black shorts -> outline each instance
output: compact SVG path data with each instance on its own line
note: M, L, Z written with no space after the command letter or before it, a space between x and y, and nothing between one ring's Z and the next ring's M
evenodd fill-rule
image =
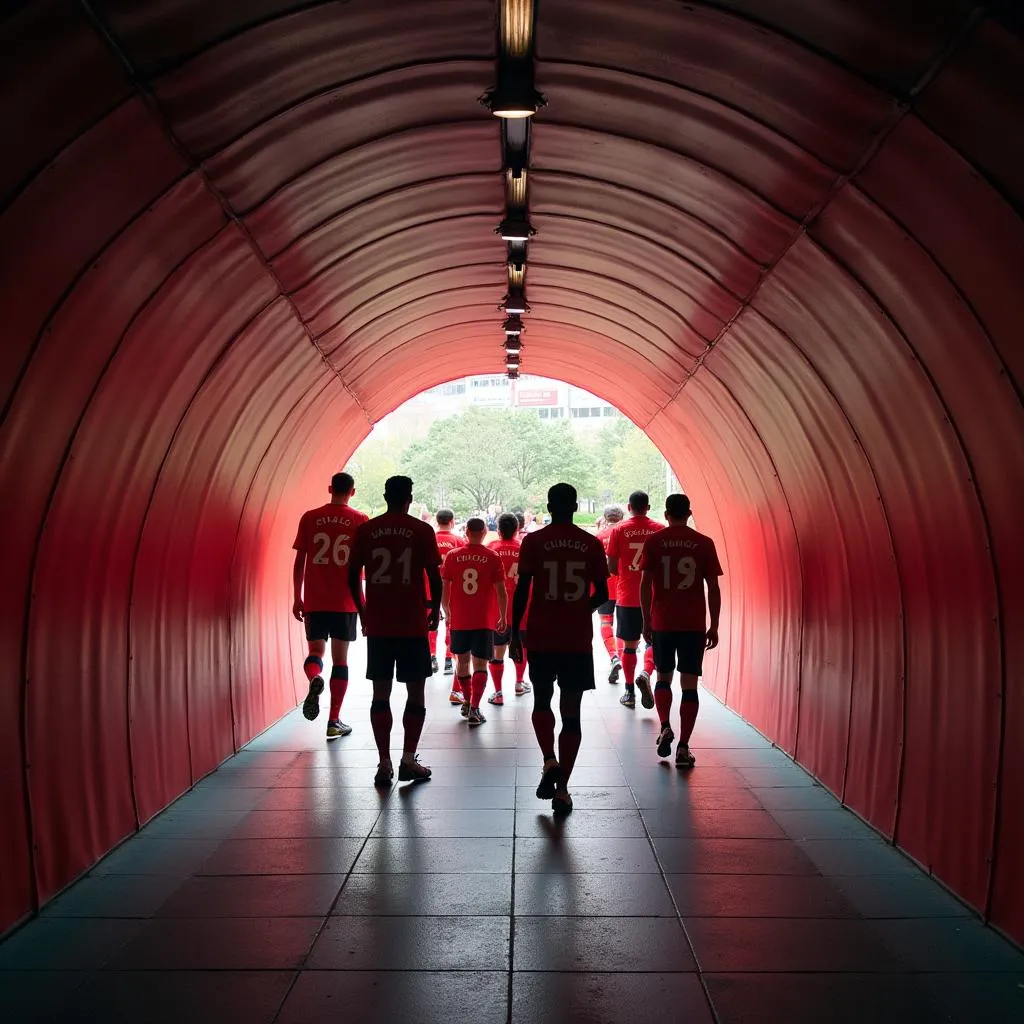
M552 652L527 650L527 658L531 681L535 688L549 686L553 686L556 681L562 690L573 692L582 692L595 688L594 664L592 652L579 653L575 652Z
M638 642L642 635L642 612L640 607L625 607L617 604L616 611L616 637L627 642Z
M432 674L431 657L427 637L367 637L367 662L366 677L371 680L390 681L393 677L403 683L423 681Z
M510 643L511 637L511 627L508 627L504 632L493 631L493 643L494 647L506 646Z
M706 647L706 633L702 631L655 631L652 635L655 667L659 673L671 673L677 669L682 674L701 676L702 672L703 657Z
M615 599L609 599L609 600L600 605L597 610L599 615L604 616L610 616L615 613L616 605Z
M308 641L325 641L329 639L335 639L352 642L357 639L357 626L358 618L356 612L343 612L311 611L304 614L305 635Z
M457 630L452 629L449 644L452 653L456 655L470 653L473 657L490 660L493 656L494 644L494 633L493 629Z

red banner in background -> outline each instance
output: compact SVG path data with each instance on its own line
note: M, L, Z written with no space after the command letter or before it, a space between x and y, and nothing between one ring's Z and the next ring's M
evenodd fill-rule
M554 406L558 404L558 394L557 389L518 389L514 405L522 407Z

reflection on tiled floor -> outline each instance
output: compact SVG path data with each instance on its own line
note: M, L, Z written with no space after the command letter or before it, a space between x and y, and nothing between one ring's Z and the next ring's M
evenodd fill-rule
M432 680L422 758L435 772L431 783L376 792L366 686L354 681L344 714L354 734L328 746L322 729L293 713L147 826L0 948L0 1018L9 1021L304 1024L394 1021L468 1024L674 1021L675 1023L1024 1022L1024 959L730 712L705 695L694 743L699 767L688 775L656 760L654 713L619 707L620 689L604 685L584 703L584 740L573 787L577 810L562 826L533 794L540 768L525 697L487 711L488 723L472 732L446 701L446 680Z

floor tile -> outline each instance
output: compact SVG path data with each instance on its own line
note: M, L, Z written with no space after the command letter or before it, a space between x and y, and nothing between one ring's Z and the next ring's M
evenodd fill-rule
M648 839L582 838L557 836L553 839L517 838L515 842L515 871L529 873L615 873L638 872L656 874L659 869Z
M685 934L676 919L625 917L593 918L565 917L516 917L515 922L514 971L552 971L587 972L597 965L610 972L667 972L692 971L696 969Z
M413 971L366 972L317 970L301 973L275 1024L378 1024L382 1021L437 1022L449 1021L461 1024L504 1024L507 1018L508 975L503 971L488 972L482 971L464 972L455 978L448 972Z
M93 875L82 879L42 910L42 917L145 918L153 916L158 909L186 880L174 875Z
M0 1004L3 1008L3 1019L14 1024L52 1024L61 1011L76 1005L80 988L94 975L84 971L38 970L0 970Z
M209 811L222 810L248 810L264 799L269 791L259 788L210 787L202 790L195 789L185 794L171 806L171 810L205 810Z
M328 838L335 837L364 838L369 835L380 815L379 810L361 810L312 808L285 810L254 810L247 813L234 827L229 835L230 839L246 839Z
M829 839L800 841L798 845L823 874L839 876L848 875L893 875L906 876L919 874L919 869L906 857L886 842L878 838L837 840Z
M176 807L159 815L146 824L140 833L140 838L225 839L249 811L243 809L231 810L185 810Z
M624 786L618 787L585 787L572 784L571 791L574 807L585 810L612 809L635 809L636 803L630 789ZM516 791L517 803L517 810L546 809L550 810L550 801L541 800L536 797L536 781L531 786L519 786Z
M787 835L772 816L762 809L731 810L715 808L678 807L653 809L647 808L642 810L643 819L651 835L657 837L685 837L775 839L784 839Z
M119 951L107 964L109 970L152 970L156 971L199 970L273 970L297 968L308 952L321 923L319 918L282 917L259 919L244 918L158 919L146 923L136 937Z
M512 1001L512 1021L516 1024L592 1024L596 1021L609 1022L645 1021L685 1022L689 1024L712 1024L713 1018L699 978L695 974L681 973L652 974L574 973L516 973L513 978Z
M293 764L300 755L291 751L263 751L243 749L221 765L219 770L231 770L250 767L271 768L281 769Z
M661 874L534 874L517 872L515 880L515 914L529 916L577 917L676 917L676 912Z
M139 836L127 842L98 863L91 871L91 876L119 874L187 876L197 870L214 852L220 844L219 839L151 838Z
M1024 1018L1024 974L1012 973L957 973L919 974L915 976L916 981L931 997L934 1004L942 1009L955 1024L1019 1024Z
M921 873L910 874L832 877L831 881L862 916L869 918L906 918L973 917L973 912L939 885Z
M263 789L279 784L283 769L251 766L244 766L231 769L222 768L210 774L195 785L194 792L202 793L211 788L235 787L240 788L259 788Z
M469 838L498 837L510 837L514 834L515 812L511 809L469 809L429 810L407 805L397 805L380 815L372 834L377 837Z
M406 806L444 810L449 809L513 809L516 805L516 789L512 785L497 787L464 788L449 786L435 787L429 782L416 787L404 787L395 796L396 807Z
M798 766L792 765L788 767L751 768L741 768L737 769L745 784L757 788L803 788L814 787L819 784L811 776Z
M418 917L373 917L335 916L330 919L319 937L307 962L307 968L314 970L371 970L385 963L392 971L502 971L508 969L509 945L509 919L504 917L468 917L446 916Z
M858 918L858 913L839 891L834 882L819 875L779 875L735 874L671 874L666 878L682 917L773 917L796 918Z
M203 865L199 873L206 875L229 875L322 874L344 873L350 870L361 848L363 840L348 838L290 838L286 839L233 840L225 841Z
M706 787L727 788L746 788L747 784L738 771L727 767L705 767L700 765L691 771L681 771L672 764L664 761L659 763L655 758L650 766L627 766L624 771L628 784L636 791L673 793Z
M266 875L254 874L189 878L161 907L157 916L174 918L295 917L321 917L327 915L346 877L342 874L296 874Z
M884 950L872 930L872 923L856 920L821 920L807 919L684 917L686 929L702 971L719 973L793 971L860 972L898 972L904 969L893 956Z
M408 838L370 838L353 868L356 873L382 874L399 873L452 873L475 874L505 873L511 871L513 842L511 838L492 839Z
M471 880L461 872L449 874L353 874L348 878L334 911L338 916L489 916L510 914L512 882L511 875L474 875Z
M940 1024L944 1019L913 975L837 973L806 973L772 974L746 973L742 974L706 974L705 979L720 1024L866 1024Z
M366 787L310 788L297 787L272 789L266 792L255 806L262 810L317 809L378 810L392 798L392 789L374 789L372 782L375 769L366 769Z
M642 817L636 809L612 810L574 809L573 813L565 819L555 823L549 808L538 800L535 808L518 811L515 816L516 836L523 838L549 838L556 834L568 837L610 838L623 838L642 839L647 835Z
M841 807L833 809L773 809L770 813L789 837L796 839L877 839L877 834L851 812Z
M657 838L652 841L663 870L668 873L790 875L814 875L818 870L796 843L788 840L736 839L707 839Z
M100 968L123 946L137 936L145 925L142 920L88 919L66 919L47 917L33 921L6 939L0 946L0 970L88 971Z
M1013 972L1024 975L1024 953L1014 949L993 931L973 918L916 920L874 920L871 924L882 943L905 969L928 972Z
M842 808L840 802L827 790L820 786L804 787L786 787L778 788L753 786L749 791L758 800L759 804L770 811L777 810L808 810L825 809L832 810Z
M58 1018L58 1024L174 1024L222 1024L226 1021L244 1021L248 1024L271 1024L294 978L292 971L222 971L147 971L105 972L92 978L79 992L73 1009Z

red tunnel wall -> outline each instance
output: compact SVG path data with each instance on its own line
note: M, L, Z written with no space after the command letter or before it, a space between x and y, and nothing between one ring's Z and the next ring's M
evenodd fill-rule
M535 123L527 369L579 383L617 403L651 433L691 492L701 526L718 538L727 570L724 642L706 684L998 926L1024 940L1024 888L1012 866L1024 859L1024 701L1019 496L1023 479L1021 224L1021 38L952 0L922 24L907 4L745 1L706 7L655 0L627 5L543 0L538 21L539 82L552 103ZM473 101L491 76L492 23L471 3L393 4L386 25L371 0L288 11L290 4L96 3L109 37L76 4L53 1L27 7L0 24L3 115L18 143L0 163L0 300L7 316L0 359L0 460L7 499L0 667L0 929L18 921L294 703L298 629L288 616L290 545L296 517L377 419L416 391L462 373L497 369L480 336L491 337L504 270L491 231L502 201L495 128Z

